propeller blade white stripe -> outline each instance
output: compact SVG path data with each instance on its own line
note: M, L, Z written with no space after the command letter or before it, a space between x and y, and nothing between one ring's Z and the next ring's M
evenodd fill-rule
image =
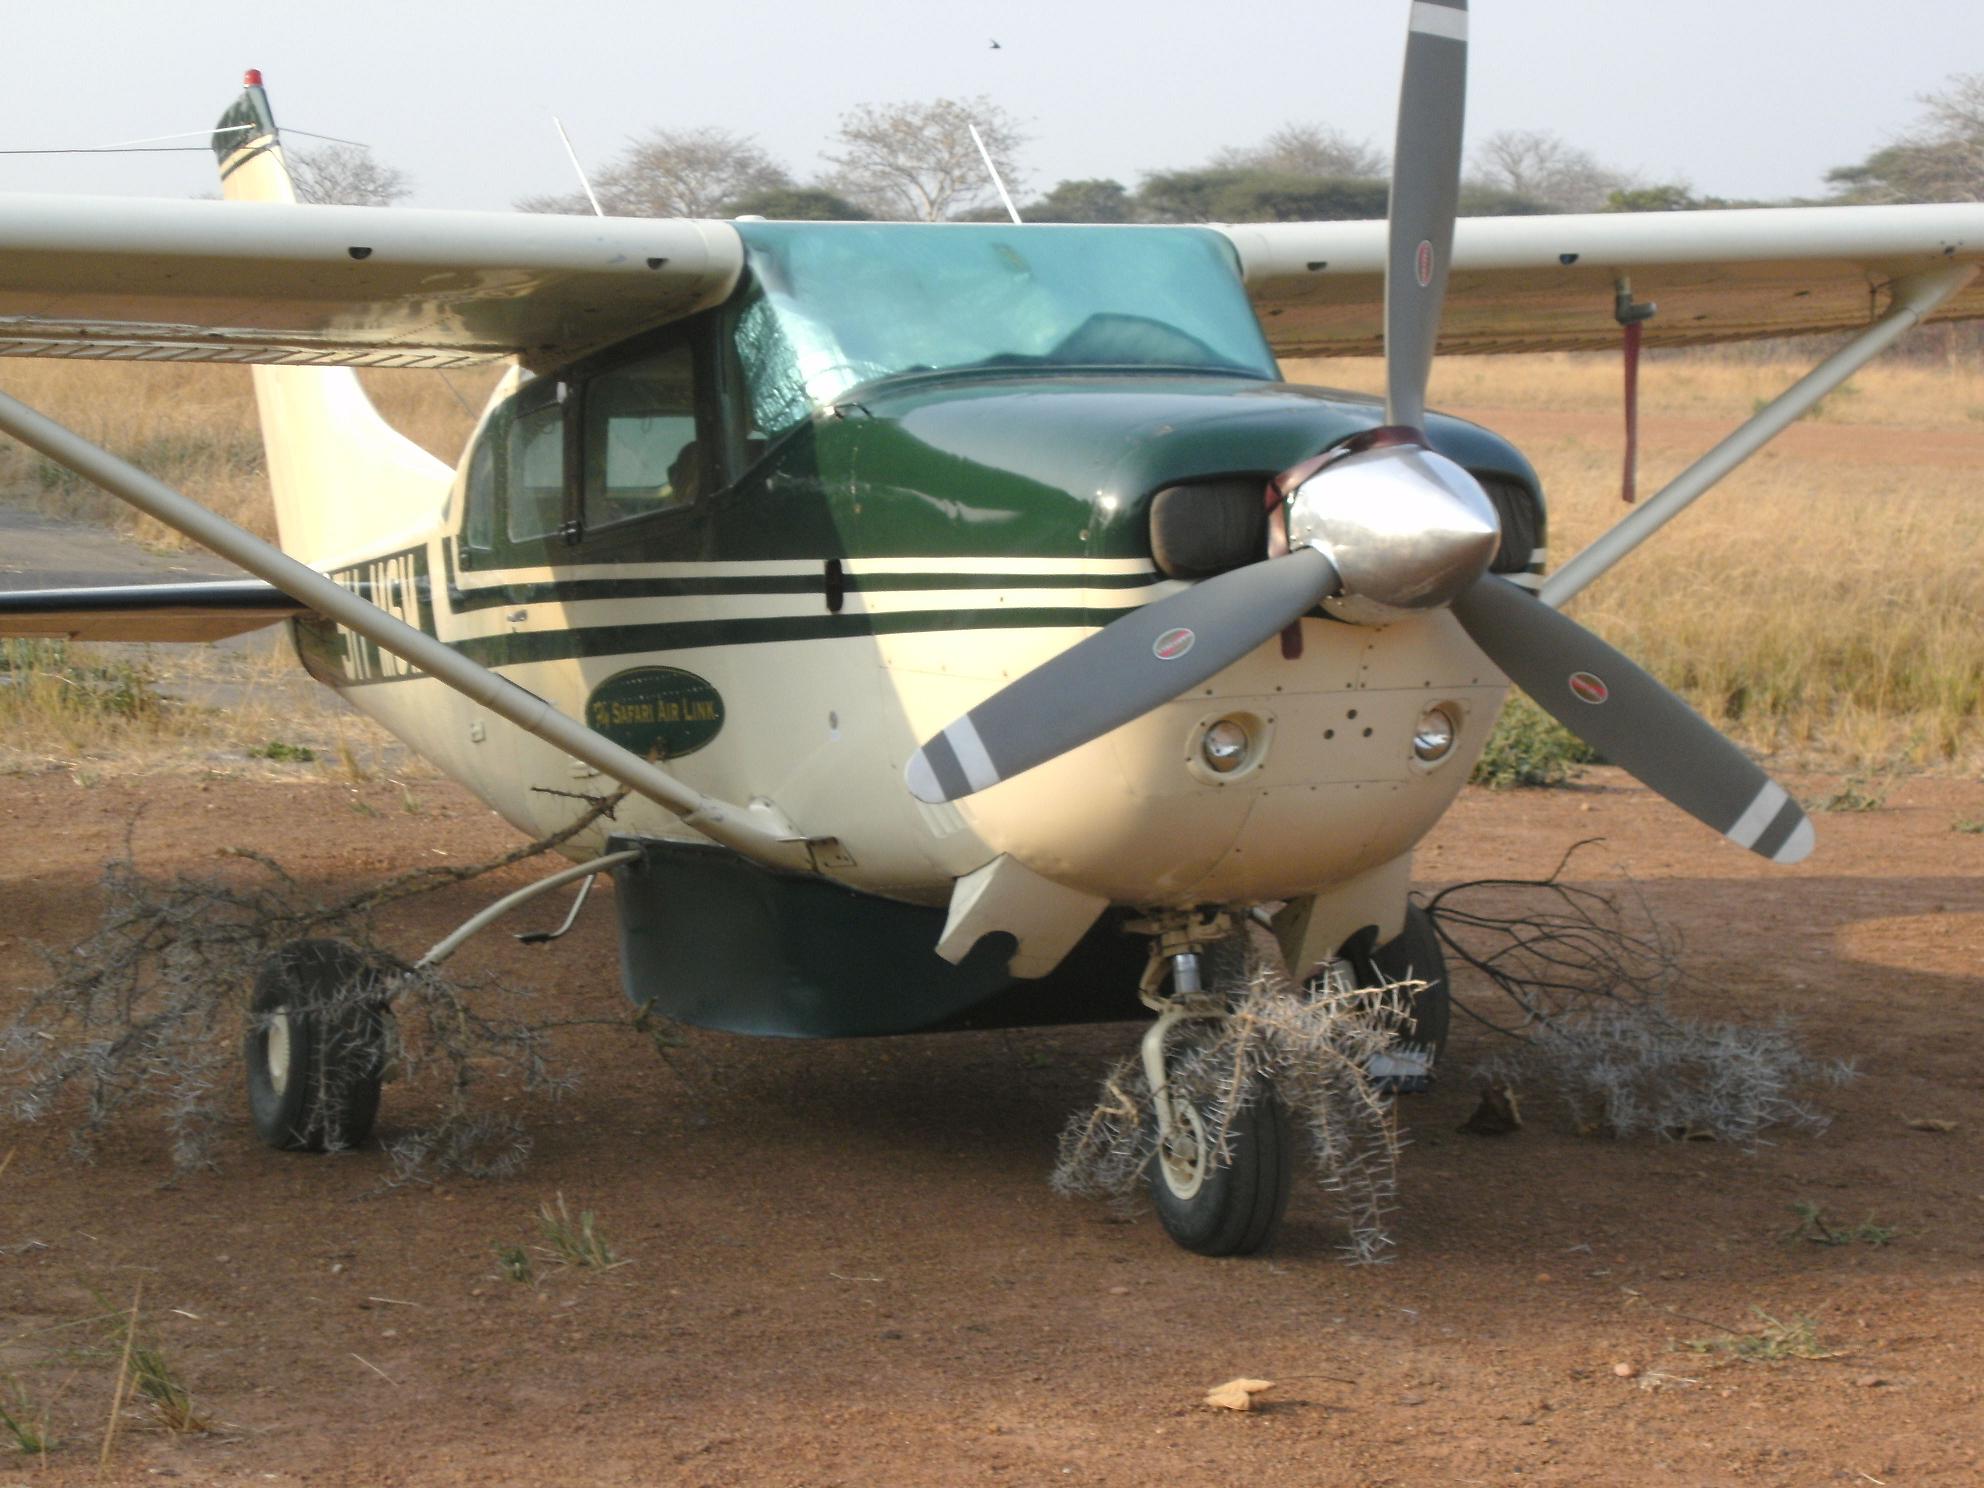
M957 719L943 731L973 791L983 790L999 782L1002 777L990 758L982 739L969 714Z
M1767 827L1774 821L1788 798L1787 792L1775 782L1767 780L1740 817L1726 830L1725 835L1738 845L1746 849L1752 848Z
M1461 41L1467 40L1468 16L1465 10L1427 0L1415 0L1411 11L1410 30Z

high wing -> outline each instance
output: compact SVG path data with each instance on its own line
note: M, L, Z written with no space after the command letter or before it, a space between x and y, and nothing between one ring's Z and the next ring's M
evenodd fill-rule
M737 233L724 221L605 219L526 214L14 195L0 213L0 355L449 368L514 355L542 367L722 301L736 284L744 259ZM1894 283L1914 273L1984 259L1984 203L1463 219L1457 226L1440 353L1611 348L1616 343L1615 294L1625 280L1634 299L1660 305L1642 334L1650 347L1863 327L1886 310ZM1383 222L1223 225L1239 256L1250 294L1277 355L1378 355L1382 344ZM1974 283L1936 310L1935 320L1984 316L1984 283Z
M742 244L733 228L721 221L606 219L524 214L235 202L13 195L0 199L0 355L345 366L456 367L516 354L528 365L551 365L727 298L743 267Z
M1634 301L1655 301L1659 312L1642 327L1647 346L1677 346L1868 326L1889 308L1896 284L1914 275L1962 264L1984 264L1984 204L1759 209L1464 219L1457 223L1438 351L1443 354L1614 348L1621 334L1613 312L1622 280ZM1281 356L1382 354L1386 223L1374 221L1223 226L1238 252L1250 295L1275 352ZM1928 318L1944 320L1984 317L1984 277L1980 275Z

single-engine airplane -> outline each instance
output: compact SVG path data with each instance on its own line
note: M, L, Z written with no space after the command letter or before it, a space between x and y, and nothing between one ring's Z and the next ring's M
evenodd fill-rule
M1152 1193L1168 1231L1204 1253L1250 1252L1269 1241L1288 1193L1290 1133L1269 1091L1240 1113L1224 1145L1165 1087L1166 1035L1183 1018L1219 1015L1221 987L1202 987L1201 953L1251 917L1271 923L1291 971L1423 980L1388 1077L1408 1085L1431 1071L1448 1018L1440 944L1406 898L1413 850L1465 782L1511 681L1639 780L1743 847L1788 863L1812 849L1812 827L1787 793L1651 677L1559 612L1561 605L1898 335L1924 319L1984 316L1984 205L1456 220L1468 16L1464 0L1412 0L1388 223L1096 227L595 219L296 205L258 73L214 135L226 202L27 197L0 202L0 355L251 363L280 532L279 552L7 397L0 428L239 563L251 582L4 596L6 632L122 639L204 639L283 619L307 668L530 833L570 823L573 791L629 787L620 816L568 844L570 878L611 869L627 994L667 1016L742 1032L824 1037L1157 1012L1143 1047L1156 1101ZM1837 329L1848 343L1615 529L1545 578L1545 497L1522 454L1489 432L1425 408L1432 355L1609 346L1646 305L1648 346ZM329 952L265 976L248 1069L257 1130L277 1146L321 1142L326 1068L342 1060L344 1138L362 1137L378 1101L377 1048L340 1053L312 1007L347 969ZM386 426L361 393L353 367L450 368L506 358L512 365L453 472ZM1285 383L1277 356L1384 354L1384 400Z

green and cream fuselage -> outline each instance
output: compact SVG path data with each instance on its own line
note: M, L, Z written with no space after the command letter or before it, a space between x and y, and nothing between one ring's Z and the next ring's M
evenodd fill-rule
M1411 851L1463 783L1507 685L1444 610L1374 629L1310 615L1295 659L1270 644L1191 693L1059 759L957 804L922 805L903 788L902 768L922 740L1002 685L1124 612L1181 588L1153 553L1152 499L1257 504L1271 475L1383 419L1377 402L1279 382L1223 239L1195 230L1127 237L1074 229L886 226L740 224L749 266L726 303L571 365L511 376L493 398L432 527L320 566L422 629L716 797L747 803L809 840L832 840L816 871L864 895L956 910L957 885L996 864L1025 885L980 925L1013 935L1015 973L1043 975L1105 908L1311 902L1298 947L1320 961L1368 925L1387 939L1401 922ZM591 771L328 621L304 619L298 639L310 669L529 832L561 826ZM1507 569L1536 568L1541 506L1532 471L1511 447L1472 425L1436 418L1432 440L1528 515ZM853 347L843 310L862 293L949 277L925 327L912 296L897 295L897 323ZM1218 773L1201 750L1207 727L1236 718L1250 739L1240 768ZM1414 754L1418 720L1437 704L1460 726L1456 747L1432 764ZM657 805L630 799L616 834L696 839ZM1140 275L1163 281L1148 318Z

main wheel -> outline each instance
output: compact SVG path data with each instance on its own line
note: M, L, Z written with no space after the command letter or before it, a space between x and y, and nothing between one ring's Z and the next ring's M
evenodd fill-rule
M1217 1135L1202 1112L1188 1101L1171 1097L1171 1134L1160 1142L1150 1164L1149 1183L1154 1204L1166 1232L1183 1248L1208 1256L1252 1254L1272 1240L1288 1201L1294 1147L1286 1113L1270 1086L1257 1080L1250 1100L1231 1118L1226 1133L1227 1161L1221 1161Z
M283 946L266 960L255 983L244 1050L251 1117L258 1138L273 1148L317 1151L355 1147L370 1135L377 1113L386 1065L386 1033L381 970L350 945L334 940L303 940Z
M1398 1040L1400 1073L1382 1076L1397 1090L1423 1090L1429 1085L1448 1036L1451 1013L1450 989L1443 947L1431 919L1419 905L1407 905L1403 930L1397 937L1374 950L1349 949L1347 953L1360 982L1372 984L1410 980L1426 984L1412 998L1410 1014Z

